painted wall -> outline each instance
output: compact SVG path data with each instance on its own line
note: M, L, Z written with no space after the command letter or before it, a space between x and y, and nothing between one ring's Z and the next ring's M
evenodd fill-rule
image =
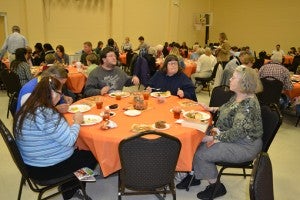
M137 38L142 34L150 45L162 44L166 41L177 41L181 43L185 40L190 48L196 41L204 46L205 28L197 32L193 25L193 16L200 13L213 13L213 23L210 29L210 42L217 42L219 32L226 32L232 45L243 46L248 45L257 52L263 49L270 52L278 42L287 53L291 46L300 46L300 42L298 38L300 34L300 20L297 13L300 6L300 0L289 0L288 3L277 0L254 0L250 2L234 0L140 0L8 0L0 0L0 12L7 12L8 33L14 24L21 26L21 31L28 39L31 46L38 42L48 42L55 46L62 43L65 47L68 54L72 54L82 48L82 43L88 40L92 42L95 47L99 40L106 42L108 38L113 37L121 47L124 37L129 36L135 48L138 44Z
M299 36L300 34L300 20L299 16L300 0L294 0L285 1L275 0L254 0L250 1L228 0L212 0L212 8L214 15L214 20L213 25L211 28L211 41L218 41L218 34L224 31L227 35L231 45L242 46L248 45L257 52L264 50L270 52L274 49L276 44L281 44L281 48L287 53L290 47L294 46L299 48L300 44Z
M108 38L112 37L117 41L120 47L126 35L130 37L134 47L138 47L138 42L137 38L142 34L145 38L147 43L151 45L163 44L166 40L167 42L176 41L180 42L186 41L190 47L195 41L204 42L204 31L195 31L193 24L193 14L206 11L209 0L150 0L84 0L9 0L11 1L0 0L0 12L6 12L8 20L8 28L16 24L21 27L21 32L28 38L30 46L34 46L36 42L50 42L54 47L59 44L63 44L66 48L67 53L72 54L82 48L82 43L86 41L91 41L95 47L99 40L106 42Z

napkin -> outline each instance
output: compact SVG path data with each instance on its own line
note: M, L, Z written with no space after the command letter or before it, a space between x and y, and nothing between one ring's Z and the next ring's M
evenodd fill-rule
M182 126L185 127L193 128L205 133L207 130L209 124L207 123L197 123L183 120L181 123Z

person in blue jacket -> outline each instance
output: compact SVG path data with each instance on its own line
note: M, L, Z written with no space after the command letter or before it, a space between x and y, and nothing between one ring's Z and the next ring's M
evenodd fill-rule
M162 68L156 72L152 78L150 80L148 84L147 90L151 92L153 88L159 89L159 91L170 91L172 95L176 95L181 98L185 98L190 99L197 102L197 98L195 92L195 88L191 80L182 72L182 68L180 67L179 66L179 61L176 55L168 55L165 60Z

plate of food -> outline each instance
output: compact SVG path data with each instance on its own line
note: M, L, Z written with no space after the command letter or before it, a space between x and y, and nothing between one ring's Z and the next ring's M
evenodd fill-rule
M125 115L130 116L137 116L141 114L141 111L133 109L131 110L126 110L124 113Z
M203 122L209 119L210 119L210 114L204 112L191 110L191 111L184 112L183 114L184 118L188 121L201 122Z
M159 130L165 130L170 128L170 124L169 124L164 121L159 121L155 122L152 126L152 128Z
M84 115L83 118L83 123L81 125L85 126L89 125L93 125L101 122L102 121L102 117L101 117L97 115Z
M164 92L153 92L150 94L151 96L156 98L159 97L166 97L164 98L169 97L171 96L171 92L170 91L166 91Z
M154 130L155 129L151 126L153 125L143 124L133 124L131 127L131 131L135 133L137 133L150 130Z
M113 92L109 94L109 96L114 98L118 95L120 95L122 99L123 98L130 96L130 93L128 92Z
M112 117L116 115L116 113L112 111L110 111L109 115L110 113L110 117ZM100 116L103 117L104 113L105 112L100 112Z
M75 105L70 105L68 111L68 112L72 113L81 112L85 112L90 110L92 108L88 105L84 104L77 104Z

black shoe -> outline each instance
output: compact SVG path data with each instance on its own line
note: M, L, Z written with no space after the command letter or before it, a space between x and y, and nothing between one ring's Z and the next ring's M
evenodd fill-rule
M181 182L176 185L176 188L179 189L187 189L189 185L190 181L191 181L190 187L191 186L193 186L200 185L201 181L197 179L195 179L195 177L189 174L181 181ZM192 178L192 182L191 180Z
M200 192L197 194L197 198L204 200L209 200L212 195L214 191L215 187L217 187L217 190L215 191L215 195L212 197L215 198L225 195L227 191L226 190L225 186L221 183L217 186L217 183L212 184L208 185L204 191Z

